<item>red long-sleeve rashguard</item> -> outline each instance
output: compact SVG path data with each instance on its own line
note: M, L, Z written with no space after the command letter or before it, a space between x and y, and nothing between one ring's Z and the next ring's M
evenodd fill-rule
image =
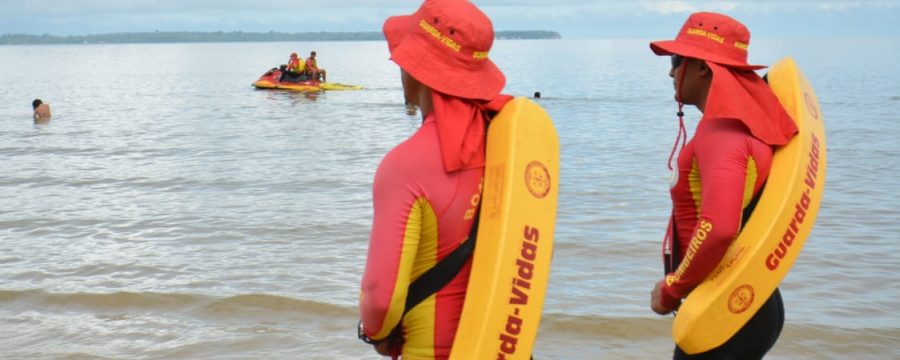
M435 118L433 114L427 117L422 126L414 135L387 154L378 168L373 187L374 216L365 271L362 281L360 300L360 311L366 335L373 339L380 340L388 336L393 328L400 324L410 283L456 249L469 235L480 197L480 187L484 171L483 167L446 172L443 163ZM401 321L404 338L403 359L445 359L449 356L462 310L471 263L467 262L458 275L446 286L412 309Z
M744 124L737 120L728 119L704 118L699 123L694 137L679 153L675 178L671 193L673 208L674 229L678 241L672 246L678 246L679 265L674 272L667 274L662 290L662 303L671 310L700 283L705 279L721 260L732 241L736 237L741 226L743 210L761 188L769 174L773 152L772 147L753 137Z

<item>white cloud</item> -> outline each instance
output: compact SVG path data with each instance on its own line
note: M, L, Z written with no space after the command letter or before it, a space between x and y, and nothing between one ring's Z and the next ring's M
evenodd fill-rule
M834 2L832 3L824 3L816 4L817 8L824 11L846 11L862 7L862 4L859 2Z
M865 9L895 9L900 7L900 1L892 0L851 1L845 0L767 0L709 1L662 0L642 0L637 3L642 10L665 15L703 11L712 11L727 12L738 10L742 12L759 14L804 11L833 12L846 12Z
M695 1L661 0L657 1L647 0L643 0L638 3L642 9L653 12L663 14L690 13L700 11L731 11L735 9L740 5L736 2L722 1Z
M678 13L687 13L697 11L694 7L685 1L640 1L640 4L643 9L663 14Z

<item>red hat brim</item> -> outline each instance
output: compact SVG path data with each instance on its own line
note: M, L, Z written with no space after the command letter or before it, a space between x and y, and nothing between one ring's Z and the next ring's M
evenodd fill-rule
M415 20L411 14L387 18L383 30L391 55L391 59L418 81L435 90L445 94L467 99L490 100L496 97L501 91L505 85L505 77L499 68L489 59L485 59L477 64L464 63L455 57L449 57L422 41L421 37L409 35L410 27Z
M690 58L695 58L705 60L725 66L745 70L757 70L766 68L768 66L760 65L755 65L739 62L721 55L716 54L695 45L677 41L678 40L667 40L665 41L657 41L649 43L651 50L657 55L661 56L678 55Z

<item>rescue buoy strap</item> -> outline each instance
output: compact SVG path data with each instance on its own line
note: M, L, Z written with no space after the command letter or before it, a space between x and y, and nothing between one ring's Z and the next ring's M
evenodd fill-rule
M411 283L407 296L404 315L421 302L447 285L459 272L474 250L477 235L478 223L478 211L476 211L475 219L473 222L470 233L467 239L450 254L437 264Z
M447 285L459 272L474 250L478 229L480 205L476 212L470 233L466 240L444 259L411 283L408 291L403 317L414 307ZM379 340L375 340L367 337L363 329L361 320L358 325L358 338L367 344L376 345L386 341L396 341L401 332L402 316L400 321L386 338Z

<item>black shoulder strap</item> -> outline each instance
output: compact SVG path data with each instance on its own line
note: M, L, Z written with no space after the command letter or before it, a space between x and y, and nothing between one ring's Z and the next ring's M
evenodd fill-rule
M479 211L476 211L475 217L468 238L450 254L437 264L431 268L410 284L404 309L403 316L387 338L383 341L394 339L401 332L402 319L411 309L448 284L459 272L467 260L473 252L476 241L479 218ZM366 341L361 334L360 339Z
M764 190L766 185L767 181L762 184L762 185L757 193L743 210L741 223L740 225L741 231L749 219L754 210L757 205Z
M421 302L447 285L459 272L474 250L477 235L478 223L478 212L476 212L475 218L468 238L450 254L410 284L404 311L404 315Z
M676 271L680 264L679 249L679 243L677 233L677 226L675 221L674 206L671 217L670 242L669 244L670 248L670 254L665 254L664 265L664 276Z
M476 241L480 209L480 203L468 237L468 238L449 255L410 284L403 314L404 315L385 340L375 341L367 338L362 330L360 321L359 338L370 344L375 344L385 341L396 341L396 337L400 335L403 317L414 307L447 285L459 272L474 250Z

